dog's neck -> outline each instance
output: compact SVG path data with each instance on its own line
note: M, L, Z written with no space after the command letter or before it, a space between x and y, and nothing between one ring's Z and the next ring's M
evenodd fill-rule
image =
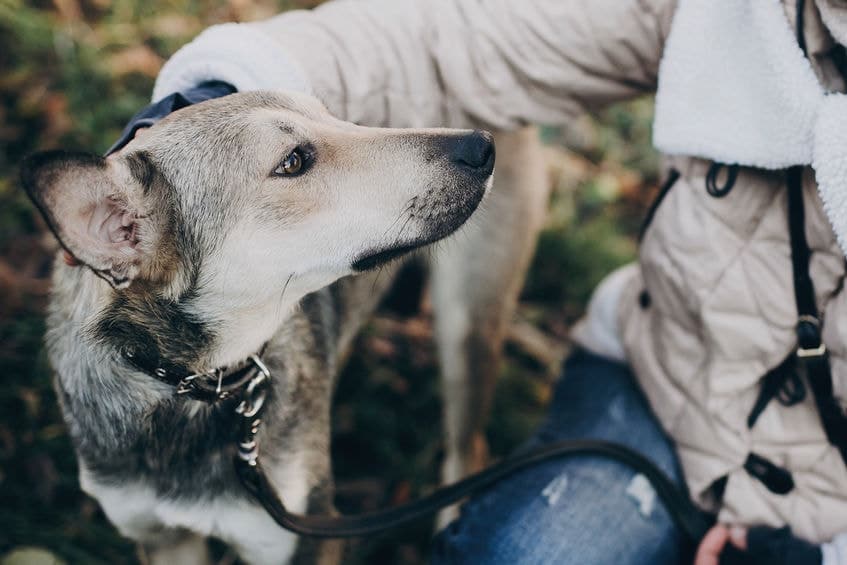
M296 311L299 302L309 290L307 282L292 278L286 291L277 299L265 304L246 305L221 297L210 297L190 292L181 299L170 299L140 285L131 289L116 291L85 267L73 267L57 262L54 292L63 296L57 303L69 305L63 314L82 335L82 339L91 339L118 354L128 351L142 352L146 359L158 359L170 366L183 368L190 371L204 371L240 362L261 349Z
M186 310L195 316L214 332L214 342L207 354L207 362L210 367L226 366L242 360L258 351L264 344L268 343L295 313L303 297L327 285L327 280L309 277L292 275L282 285L282 291L260 303L240 303L238 296L230 297L223 296L219 293L212 296L198 296L186 303ZM255 284L263 284L260 280ZM222 308L222 304L228 305Z
M211 368L230 365L256 353L265 343L269 342L296 310L300 297L280 300L261 305L230 308L224 312L214 311L200 300L190 305L190 311L196 313L214 333L214 340L206 355L206 364Z
M310 277L293 275L283 283L285 289L261 304L245 303L236 296L222 296L220 290L214 295L203 294L201 290L190 290L171 298L159 289L147 288L139 280L128 289L117 291L84 266L68 266L60 260L55 263L54 292L61 296L54 302L68 306L59 316L70 323L73 333L82 339L106 348L106 354L117 359L128 351L144 352L147 359L159 360L168 366L181 368L190 372L200 372L237 364L257 352L277 334L296 313L303 297L331 283L325 276Z

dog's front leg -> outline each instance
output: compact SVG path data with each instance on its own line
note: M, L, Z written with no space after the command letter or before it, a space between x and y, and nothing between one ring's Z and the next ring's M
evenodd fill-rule
M488 455L484 432L498 370L503 340L512 315L545 217L550 188L542 149L535 128L528 128L517 132L495 136L497 147L497 166L493 188L478 213L479 218L437 251L432 266L432 286L442 378L446 440L446 457L442 471L442 480L448 484L484 466ZM445 525L457 515L454 508L439 515L439 528Z

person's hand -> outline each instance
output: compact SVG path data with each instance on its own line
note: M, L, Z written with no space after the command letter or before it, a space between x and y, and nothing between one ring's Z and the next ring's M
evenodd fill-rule
M701 542L695 557L694 565L719 565L721 556L728 543L742 551L747 550L747 533L745 529L737 527L730 528L720 524L713 527L706 535Z
M695 559L695 565L822 565L822 547L794 536L789 527L776 528L764 526L745 528L717 525L710 530L700 543Z

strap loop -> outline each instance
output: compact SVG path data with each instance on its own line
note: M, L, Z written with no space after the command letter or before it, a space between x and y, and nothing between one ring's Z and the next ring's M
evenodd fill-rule
M737 178L739 167L737 164L727 165L713 161L708 171L706 177L706 188L708 193L715 198L722 198L729 194L735 184ZM727 168L727 178L723 186L717 186L717 178L722 168Z
M770 371L764 376L757 399L747 419L748 428L752 429L758 419L770 402L775 398L784 406L792 406L803 401L806 396L806 388L801 377L798 373L797 358L794 354L790 354L782 363Z

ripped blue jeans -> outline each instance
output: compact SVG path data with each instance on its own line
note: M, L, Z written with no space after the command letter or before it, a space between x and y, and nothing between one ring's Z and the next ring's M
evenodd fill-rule
M644 477L617 461L593 456L580 456L549 462L520 472L466 503L460 517L439 534L434 541L431 562L435 564L499 564L660 565L681 563L686 553L683 537L675 528L667 512ZM584 351L577 351L566 361L563 376L557 385L547 420L525 448L563 439L603 439L625 444L646 456L677 482L681 482L681 474L673 447L659 426L633 376L626 366Z

